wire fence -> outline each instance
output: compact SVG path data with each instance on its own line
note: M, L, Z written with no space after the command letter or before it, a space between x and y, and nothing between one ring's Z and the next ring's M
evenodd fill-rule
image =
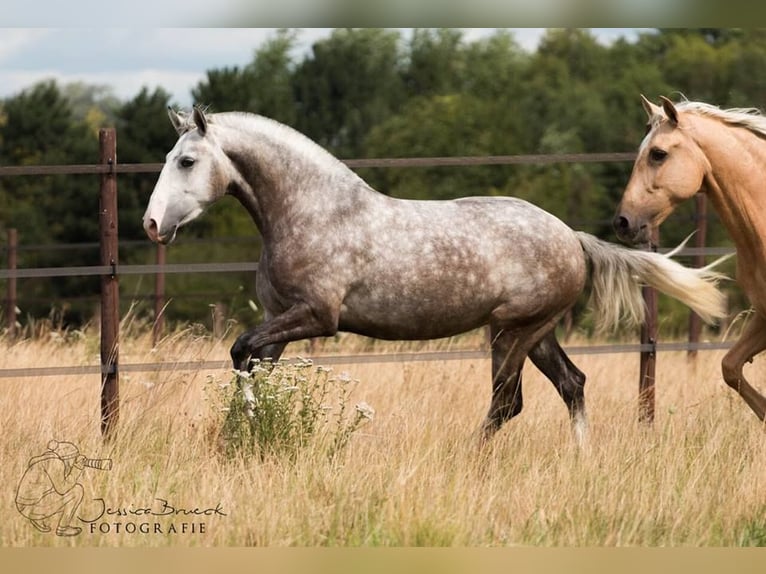
M173 372L213 370L232 370L231 360L227 359L211 360L138 363L122 363L117 367L96 364L69 366L9 368L0 369L0 378L14 378L86 375L104 375L118 372L122 373ZM425 351L378 353L330 354L310 356L302 356L301 360L309 359L315 364L324 366L337 365L374 364L420 362L478 361L492 359L489 349L467 350ZM712 351L729 349L733 344L729 342L707 342L701 343L670 342L654 344L617 344L562 346L570 356L600 354L632 354L646 352Z

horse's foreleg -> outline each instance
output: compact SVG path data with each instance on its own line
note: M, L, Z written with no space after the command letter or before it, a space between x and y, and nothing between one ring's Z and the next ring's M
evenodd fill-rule
M552 382L564 401L569 411L573 435L578 445L583 446L587 437L587 420L585 408L584 387L586 377L571 361L559 344L556 338L555 330L551 330L530 350L529 357L538 369Z
M276 361L289 342L308 338L333 335L337 330L337 320L328 313L320 313L305 303L300 303L292 307L283 313L268 319L254 329L239 336L232 347L230 352L234 368L243 371L248 371L251 357L257 359L270 358Z
M269 359L274 363L279 360L288 342L324 334L327 328L326 323L322 323L308 305L302 304L293 307L283 314L272 316L267 315L263 323L254 329L239 336L232 347L230 352L234 368L242 372L250 372L253 366L252 359L261 360ZM245 414L250 418L254 417L255 392L253 379L245 374L238 377L238 383L245 405Z
M253 360L265 361L269 360L272 364L278 362L283 352L287 345L287 342L283 342L263 346L254 350L246 357L245 361L242 361L238 364L245 363L245 368L239 368L243 371L250 371L252 368ZM237 361L232 353L232 358L235 365L238 365Z
M254 381L250 376L244 375L237 375L237 383L245 405L245 414L249 417L253 417L254 413L255 397ZM257 350L257 356L254 355L250 358L261 360L269 359L273 364L278 361L287 344L288 343L276 343L278 344L267 345ZM252 362L248 357L245 367L240 366L236 368L241 371L250 371L252 368ZM235 365L239 364L235 360Z
M725 382L732 388L736 390L761 421L766 421L766 398L747 382L743 373L744 364L752 360L755 355L766 349L766 319L758 314L754 314L738 339L724 357L722 363L722 371Z

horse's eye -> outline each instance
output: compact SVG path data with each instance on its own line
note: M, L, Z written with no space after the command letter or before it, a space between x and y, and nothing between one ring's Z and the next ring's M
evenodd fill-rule
M650 160L654 162L659 163L663 161L668 155L667 151L655 147L650 150L649 155Z
M190 168L194 165L195 161L193 158L189 157L184 157L179 161L181 167L184 168Z

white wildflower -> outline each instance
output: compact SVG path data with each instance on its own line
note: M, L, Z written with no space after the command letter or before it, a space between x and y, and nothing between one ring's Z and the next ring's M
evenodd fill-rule
M355 408L358 414L363 418L370 420L372 420L375 412L373 408L365 402L361 402L357 404L356 403Z

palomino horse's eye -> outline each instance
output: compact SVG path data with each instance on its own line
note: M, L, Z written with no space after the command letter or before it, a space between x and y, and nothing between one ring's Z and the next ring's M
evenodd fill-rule
M180 166L183 168L190 168L194 165L195 161L193 158L187 157L183 157L179 162Z
M656 147L655 147L650 150L649 155L650 160L653 162L659 163L663 161L668 155L667 151L661 149Z

